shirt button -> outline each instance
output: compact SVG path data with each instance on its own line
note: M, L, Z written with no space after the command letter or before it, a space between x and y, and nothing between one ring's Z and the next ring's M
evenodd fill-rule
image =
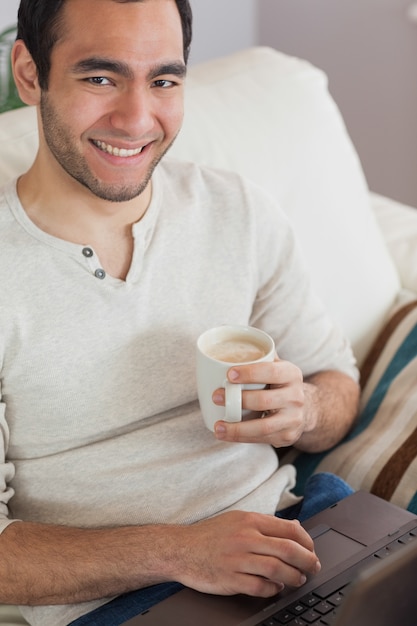
M92 254L94 254L92 249L88 247L84 247L86 248L83 248L82 253L85 257L90 258L94 255Z
M97 269L95 272L95 276L100 279L103 280L106 276L106 272L102 269Z

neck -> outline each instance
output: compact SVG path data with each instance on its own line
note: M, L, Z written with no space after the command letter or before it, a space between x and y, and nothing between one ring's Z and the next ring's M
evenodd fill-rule
M141 219L148 208L151 198L151 181L147 186L143 193L131 200L124 202L113 202L101 199L64 172L59 180L48 176L48 180L42 180L47 169L40 167L36 159L30 170L19 179L17 187L18 194L23 207L31 220L41 229L50 234L71 242L83 244L100 238L100 234L115 235L119 232L124 232Z
M127 202L111 202L98 198L87 189L65 174L60 182L52 177L45 181L42 172L49 171L35 162L31 169L18 180L17 190L20 201L28 216L35 225L48 234L73 243L93 246L100 259L101 265L109 275L124 280L129 270L133 253L133 244L132 225L141 220L149 205L152 193L151 181L141 195Z

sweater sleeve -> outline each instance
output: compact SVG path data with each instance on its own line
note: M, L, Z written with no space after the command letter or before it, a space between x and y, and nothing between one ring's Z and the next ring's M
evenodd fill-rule
M342 329L330 317L323 303L314 291L309 268L290 222L284 212L265 195L261 208L258 203L257 218L257 237L258 289L252 315L251 323L267 331L274 337L279 358L294 362L303 372L305 377L324 370L339 370L358 380L359 374L350 344Z

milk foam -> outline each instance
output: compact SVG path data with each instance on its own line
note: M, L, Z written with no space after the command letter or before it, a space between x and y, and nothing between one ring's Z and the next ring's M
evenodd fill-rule
M234 363L243 363L257 360L263 358L267 353L263 347L256 343L245 338L237 338L223 341L212 345L206 350L206 354L212 358L220 361Z

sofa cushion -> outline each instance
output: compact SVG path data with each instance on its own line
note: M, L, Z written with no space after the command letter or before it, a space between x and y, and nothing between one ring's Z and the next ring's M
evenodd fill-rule
M404 288L417 293L417 212L416 208L399 203L376 194L372 194L372 205L379 225L384 234L384 239L395 264L400 277L401 284Z
M36 109L33 107L26 107L15 110L6 112L0 115L0 186L27 170L30 166L36 153L38 145L38 135L36 127Z
M360 414L355 426L343 442L327 453L317 454L300 454L295 461L298 473L296 493L302 493L307 476L320 471L328 471L338 474L356 489L364 489L417 514L417 302L415 298L398 309L380 332L362 368L363 389ZM291 452L285 459L290 461Z
M326 75L308 63L268 48L253 48L190 68L186 93L186 106L184 126L170 153L181 158L233 170L251 178L269 191L287 212L296 229L317 290L331 313L352 341L356 356L361 363L392 305L399 288L399 278L371 209L369 194L360 163L338 110L327 89ZM29 167L36 145L36 136L34 132L35 115L33 110L21 109L0 116L0 184Z
M327 89L327 79L324 73L306 62L268 48L255 48L190 68L184 128L173 148L172 154L199 162L231 169L251 178L269 191L281 204L293 223L299 237L318 292L334 317L342 326L353 343L356 356L361 363L392 306L400 287L397 273L371 209L369 193L358 156L350 140L339 111Z
M27 623L21 615L17 607L13 606L5 605L0 605L0 622L1 626L6 626L27 625Z

